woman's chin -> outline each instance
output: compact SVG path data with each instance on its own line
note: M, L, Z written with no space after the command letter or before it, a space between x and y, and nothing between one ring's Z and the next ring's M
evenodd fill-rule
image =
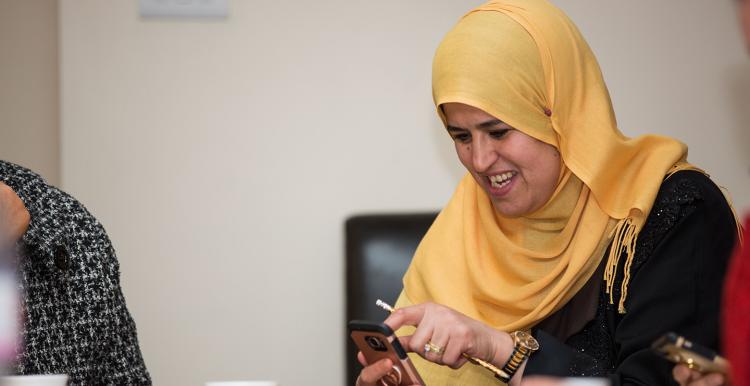
M511 202L497 202L494 200L492 200L492 205L495 210L501 217L508 218L517 218L521 217L526 214L526 211L518 206Z

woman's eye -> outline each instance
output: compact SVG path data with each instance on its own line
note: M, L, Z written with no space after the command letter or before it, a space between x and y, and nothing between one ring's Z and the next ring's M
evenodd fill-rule
M505 136L510 130L511 129L501 129L499 130L493 130L489 132L490 136L495 139L499 139Z
M461 133L463 134L454 134L453 137L454 141L459 141L457 142L465 143L469 142L471 138L469 134Z

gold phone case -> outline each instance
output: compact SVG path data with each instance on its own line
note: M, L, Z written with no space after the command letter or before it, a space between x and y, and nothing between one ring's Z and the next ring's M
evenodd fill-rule
M652 346L653 349L667 359L674 363L683 364L692 369L704 373L715 373L728 374L729 369L729 365L728 361L711 350L691 342L683 337L673 333L669 333L656 340Z
M385 324L360 321L351 321L349 325L351 337L355 344L363 354L369 363L373 363L386 358L390 359L394 366L392 371L381 380L382 386L417 385L424 385L424 383L392 331Z

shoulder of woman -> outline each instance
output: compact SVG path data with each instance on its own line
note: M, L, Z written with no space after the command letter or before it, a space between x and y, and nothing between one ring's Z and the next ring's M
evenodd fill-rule
M10 187L23 199L27 190L32 190L37 186L45 183L44 179L38 174L22 166L6 161L0 160L0 180L2 181Z
M95 250L99 253L85 255L112 260L109 256L114 256L109 238L99 221L75 198L63 191L49 184L38 174L24 167L5 161L0 161L0 180L9 186L23 202L31 217L31 221L23 239L28 255L47 257L50 267L54 266L52 258L62 250L72 253L75 248L83 248L89 251Z
M644 232L648 228L659 228L654 230L667 231L679 222L697 210L706 210L712 215L734 220L733 212L724 194L719 186L711 180L709 176L699 171L687 170L675 173L664 180L656 197L651 211L644 227Z
M659 244L668 239L669 235L680 238L679 227L702 227L705 234L731 233L735 231L734 216L731 208L720 188L706 174L696 171L680 171L665 179L655 199L654 204L645 224L638 237L634 266L635 270L652 255Z

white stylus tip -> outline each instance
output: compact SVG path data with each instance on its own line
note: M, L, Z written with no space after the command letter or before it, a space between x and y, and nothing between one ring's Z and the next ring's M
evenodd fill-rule
M377 299L376 304L377 306L382 308L389 312L394 312L394 311L393 307L379 299Z

